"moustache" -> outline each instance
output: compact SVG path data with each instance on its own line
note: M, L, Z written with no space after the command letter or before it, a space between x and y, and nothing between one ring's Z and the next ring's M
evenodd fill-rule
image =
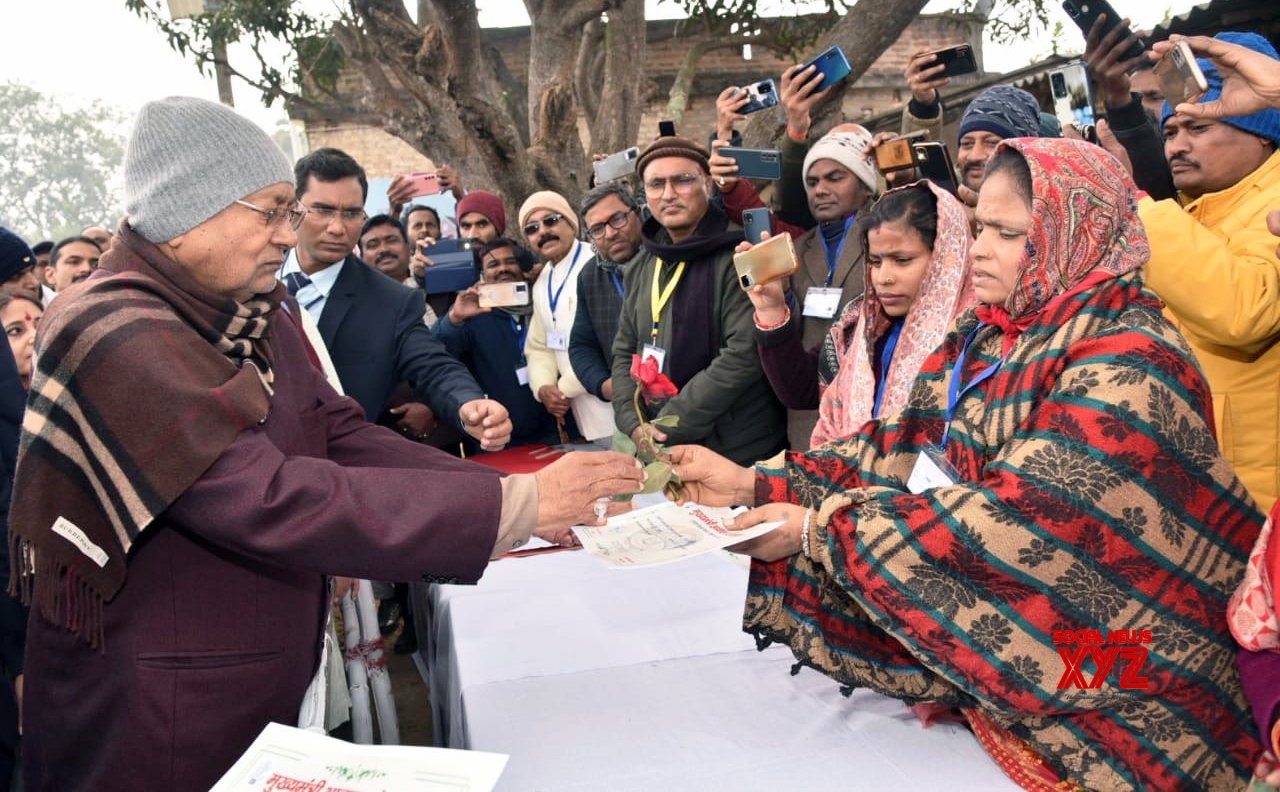
M1176 163L1181 163L1191 167L1200 168L1200 163L1182 154L1177 154L1170 158L1169 162L1170 166Z
M560 241L560 236L553 234L545 234L539 237L537 244L539 248L548 242L555 241Z

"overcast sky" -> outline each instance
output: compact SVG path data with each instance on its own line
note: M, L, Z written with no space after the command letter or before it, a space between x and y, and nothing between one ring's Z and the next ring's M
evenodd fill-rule
M168 48L165 38L126 9L123 0L40 0L4 3L6 42L0 49L0 82L19 81L72 103L98 99L120 107L130 114L149 99L175 94L194 95L216 100L217 94L212 78L203 78L192 64ZM1050 34L1043 31L1024 42L1007 47L985 46L986 68L993 72L1020 67L1051 52ZM1161 20L1167 12L1182 13L1195 4L1190 0L1110 0L1119 13L1132 16L1137 27L1148 28ZM520 0L479 0L482 26L511 25L528 23ZM270 131L284 115L281 107L263 108L255 90L237 81L235 85L237 108ZM1047 0L1065 26L1064 49L1083 48L1083 41L1060 8L1058 0ZM646 0L651 18L677 16L675 3ZM233 47L229 55L233 65L247 70L253 59L246 51ZM955 0L933 0L925 11L934 12L956 7ZM331 7L336 0L306 0L307 6Z

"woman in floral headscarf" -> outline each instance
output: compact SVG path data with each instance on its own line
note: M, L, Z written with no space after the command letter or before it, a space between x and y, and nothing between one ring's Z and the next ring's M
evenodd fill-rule
M1008 774L1027 789L1235 789L1243 784L1261 747L1248 722L1224 612L1263 520L1214 441L1208 388L1187 347L1141 279L1149 248L1135 210L1134 189L1113 157L1086 143L1062 139L1004 140L990 164L976 211L978 237L971 250L977 310L965 314L923 368L901 413L869 423L854 437L805 454L789 453L746 470L693 446L672 451L688 497L704 503L768 502L740 522L786 519L784 526L739 548L755 557L744 625L763 642L787 642L799 660L847 685L867 687L906 701L936 700L955 706ZM1147 651L1145 663L1105 662L1110 649L1135 649ZM1065 643L1088 630L1131 646Z
M780 324L768 310L776 303L779 315L785 311L780 282L754 287L748 294L756 308L757 346L764 370L776 394L789 409L819 409L819 418L811 435L810 448L854 434L868 419L897 412L904 406L922 362L942 341L956 316L973 305L969 274L970 225L963 206L954 196L926 180L886 192L859 220L867 257L866 293L848 303L818 351L809 354L802 345L798 322L783 320Z

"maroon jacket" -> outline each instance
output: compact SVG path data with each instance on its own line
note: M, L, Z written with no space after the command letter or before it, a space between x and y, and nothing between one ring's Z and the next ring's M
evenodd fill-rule
M367 421L358 403L337 395L310 363L301 336L289 318L278 311L271 324L275 378L271 412L265 424L240 436L211 467L139 540L129 556L126 585L104 608L105 647L100 652L32 612L26 655L24 771L28 790L208 790L270 721L295 724L302 696L318 664L326 602L325 573L364 578L473 583L481 576L496 540L501 504L499 473L404 439Z

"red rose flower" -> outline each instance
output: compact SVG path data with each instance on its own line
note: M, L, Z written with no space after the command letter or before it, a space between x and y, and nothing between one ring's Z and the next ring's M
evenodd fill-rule
M673 397L678 394L678 389L672 381L660 371L656 360L652 357L642 359L640 355L633 354L630 375L640 388L644 398L648 401Z

